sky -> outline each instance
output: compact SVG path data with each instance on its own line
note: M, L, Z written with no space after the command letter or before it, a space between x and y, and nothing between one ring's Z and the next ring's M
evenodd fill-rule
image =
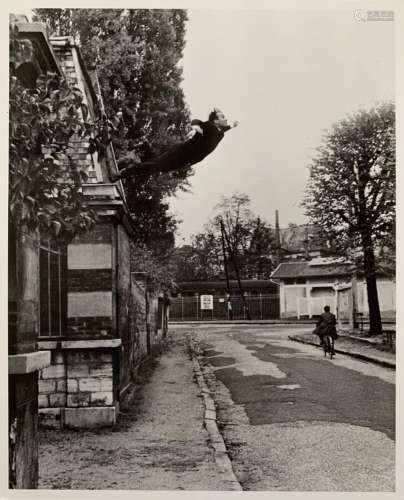
M187 8L186 43L182 62L184 92L192 117L206 120L213 106L221 108L230 121L239 120L239 127L229 131L214 152L194 167L195 174L190 177L190 193L181 192L168 200L172 211L181 221L176 238L177 245L189 242L191 235L201 231L223 196L229 197L236 192L250 195L252 211L270 224L275 225L275 210L279 210L280 226L287 227L289 223L303 224L307 221L300 206L309 172L308 167L326 129L348 114L395 97L395 21L364 21L366 12L370 10L368 2L327 1L321 4L302 1L292 8L293 2L247 2L255 7L248 11L241 0L223 1L221 9L208 0L198 10L201 3L189 0L185 5L146 5L161 8L178 7ZM389 2L378 0L378 8L389 9ZM33 13L27 6L22 2L19 12ZM112 7L111 2L107 2L96 7ZM147 6L132 4L132 8Z
M170 199L171 210L182 220L177 237L177 245L189 242L190 236L202 230L222 196L229 197L236 192L249 194L252 211L271 224L275 225L275 209L279 210L280 226L285 228L290 223L302 224L308 222L300 206L309 172L308 167L326 129L347 115L361 108L369 108L381 101L393 99L395 95L394 21L365 21L352 8L343 11L251 10L189 10L184 55L182 63L184 75L183 87L192 118L206 120L209 112L215 106L219 107L231 121L239 120L239 127L229 131L214 152L194 167L195 175L190 177L191 191Z

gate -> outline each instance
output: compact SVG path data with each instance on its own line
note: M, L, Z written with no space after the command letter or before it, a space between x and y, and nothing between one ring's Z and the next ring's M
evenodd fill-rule
M172 298L170 304L170 321L201 321L224 320L230 320L230 312L227 305L227 300L225 296L213 296L213 309L209 310L200 309L200 296L194 296L192 297L182 297ZM280 303L279 298L279 294L267 295L261 295L244 297L252 320L279 319ZM247 315L241 296L231 297L232 320L247 320Z

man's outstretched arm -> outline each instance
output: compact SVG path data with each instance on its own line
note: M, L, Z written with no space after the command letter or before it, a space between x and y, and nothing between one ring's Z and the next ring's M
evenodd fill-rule
M225 132L229 130L238 126L239 124L239 122L238 121L234 121L232 125L228 125L227 127L223 127L222 130Z

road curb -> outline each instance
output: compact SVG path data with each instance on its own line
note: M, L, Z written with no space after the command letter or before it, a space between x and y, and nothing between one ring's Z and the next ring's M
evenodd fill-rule
M340 354L344 354L361 360L371 362L390 369L396 369L396 364L361 354L348 351L341 349L335 348L335 352ZM318 344L312 341L306 340L291 335L287 337L293 341L299 342L305 344L312 345L318 348L321 348Z
M192 359L196 381L200 389L205 408L204 419L204 425L209 435L210 443L214 451L214 458L220 472L224 477L224 481L228 486L228 491L244 491L234 473L227 449L225 443L217 425L217 416L215 404L205 380L205 375L198 358L199 347L195 341L189 336L187 336L189 349Z

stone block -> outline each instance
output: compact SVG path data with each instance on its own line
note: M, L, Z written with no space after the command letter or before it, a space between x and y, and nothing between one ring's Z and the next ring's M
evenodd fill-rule
M56 392L66 392L66 380L59 380L61 381L56 381Z
M58 364L60 365L52 365L43 369L42 372L42 379L50 379L61 378L65 376L65 367L66 366Z
M49 406L52 407L62 407L66 406L66 394L64 393L56 393L54 394L50 394L49 397Z
M84 378L79 380L79 390L82 391L97 392L101 392L109 390L112 390L112 380L111 383L111 389L107 388L104 388L101 384L102 380L95 378Z
M68 407L72 407L89 406L90 402L90 393L78 393L76 394L68 394L67 399L67 405Z
M205 412L205 417L204 415L205 420L216 420L216 412L208 409L206 409Z
M74 393L78 392L79 388L78 385L78 381L74 379L68 379L67 384L68 393Z
M76 365L86 363L90 361L91 359L91 353L83 351L76 351L74 352L68 352L68 361L69 369L72 365Z
M106 363L112 363L112 353L110 352L106 352L108 353L104 353L100 354L98 358L101 362Z
M41 408L47 408L49 405L48 396L44 395L39 395L38 398L38 407Z
M38 410L38 417L39 425L59 429L63 427L63 410L60 408L44 408Z
M113 383L112 378L105 378L107 379L102 379L100 380L101 386L101 392L113 391Z
M90 401L91 405L102 406L104 405L108 406L112 405L113 401L113 396L112 392L97 392L91 394Z
M113 364L103 364L96 367L90 368L90 374L91 376L95 376L112 377L113 372L112 365Z
M111 426L116 424L116 408L112 406L107 407L100 407L78 408L65 408L65 426L75 428L92 428L102 426Z
M58 351L52 351L52 357L51 355L52 361L52 365L63 364L64 364L64 356L62 352Z
M56 382L53 380L45 380L39 379L38 382L38 390L39 394L45 394L54 393L56 390Z
M78 378L87 377L89 374L89 366L86 364L73 364L75 365L70 365L68 368L68 377L71 378Z

